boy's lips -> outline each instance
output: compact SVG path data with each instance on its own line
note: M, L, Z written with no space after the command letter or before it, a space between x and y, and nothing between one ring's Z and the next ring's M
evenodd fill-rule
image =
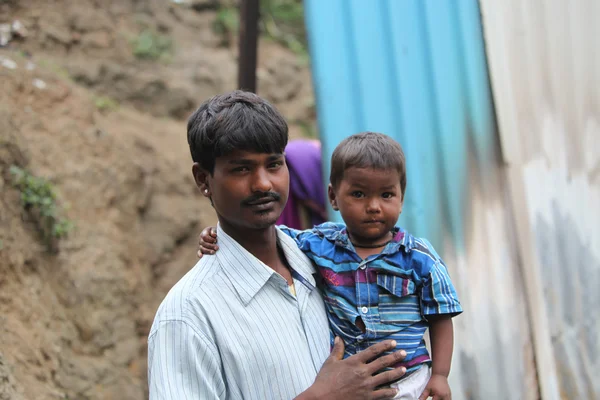
M363 221L364 224L384 224L384 221L380 220L366 220L368 221Z

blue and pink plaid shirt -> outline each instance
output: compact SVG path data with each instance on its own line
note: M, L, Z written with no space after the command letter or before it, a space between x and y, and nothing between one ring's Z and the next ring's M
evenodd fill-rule
M348 237L345 224L323 223L312 230L298 231L282 226L282 230L297 241L299 248L317 265L332 336L340 336L345 342L345 357L355 354L382 340L393 339L397 341L397 350L404 349L408 353L405 359L399 366L407 367L407 374L413 372L423 364L432 362L423 337L428 325L426 316L443 314L455 316L463 311L444 263L427 240L415 237L398 227L394 228L392 241L388 243L380 254L371 255L365 261L357 254ZM360 316L366 328L365 333L356 326L356 320Z

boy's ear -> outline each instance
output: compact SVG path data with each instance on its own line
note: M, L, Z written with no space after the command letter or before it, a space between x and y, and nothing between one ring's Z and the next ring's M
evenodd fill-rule
M332 185L330 184L329 183L328 190L328 197L333 210L338 211L339 211L339 207L337 206L337 202L335 193Z
M192 167L192 172L195 182L197 186L201 191L202 195L208 198L211 198L211 193L209 183L208 181L209 173L201 167L199 163L195 162Z

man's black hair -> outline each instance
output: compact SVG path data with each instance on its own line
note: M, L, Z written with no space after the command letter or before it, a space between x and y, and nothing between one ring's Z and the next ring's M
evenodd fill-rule
M274 106L254 93L237 90L232 92L215 96L204 102L188 119L187 132L188 141L193 161L200 163L201 167L210 173L214 172L215 161L217 157L225 156L236 150L249 151L260 153L283 153L288 141L288 126L283 117Z

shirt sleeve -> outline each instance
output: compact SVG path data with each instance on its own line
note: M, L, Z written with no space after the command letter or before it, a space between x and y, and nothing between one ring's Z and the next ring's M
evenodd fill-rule
M312 233L312 230L299 230L287 227L288 226L282 225L277 226L280 228L282 232L296 241L296 243L300 246L301 242L310 234Z
M459 314L463 311L454 287L450 278L446 267L441 260L434 263L429 273L424 279L421 294L421 307L422 313L425 318L431 315L446 315L455 316Z
M177 320L165 321L149 338L148 345L148 368L149 396L150 400L208 399L206 400L224 399L226 395L226 387L221 372L220 360L215 345L208 340L202 333L194 329L185 321Z

